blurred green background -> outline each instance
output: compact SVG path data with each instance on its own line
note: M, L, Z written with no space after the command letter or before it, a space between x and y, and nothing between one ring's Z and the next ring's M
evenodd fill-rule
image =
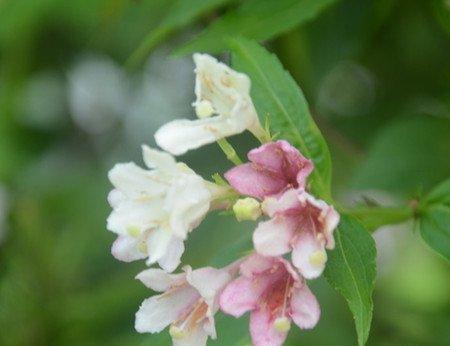
M193 65L190 57L174 57L171 52L199 32L221 14L231 11L243 1L227 1L176 32L154 50L144 64L131 71L122 66L147 34L158 26L175 1L137 0L0 0L0 345L169 345L167 332L157 336L137 334L133 329L134 314L142 300L152 294L133 278L145 265L141 262L129 264L116 261L108 251L115 235L105 230L105 220L110 210L105 199L111 187L107 180L107 172L115 162L133 160L141 164L140 143L154 144L153 133L161 124L178 117L192 117L193 85ZM450 0L342 0L325 9L318 17L267 42L267 47L275 52L303 89L332 152L334 168L334 193L346 205L365 202L393 205L416 198L450 175ZM383 228L375 233L378 249L378 278L374 298L375 302L374 321L368 345L450 345L450 277L448 264L426 247L411 224ZM322 306L322 319L312 332L291 328L288 345L354 345L356 340L352 318L343 299L322 278L310 283ZM238 240L249 236L255 224L235 222L230 216L211 215L190 237L183 261L196 267L220 262L220 256ZM231 166L216 146L210 145L181 158L206 178ZM218 317L219 345L248 345L247 321ZM256 144L247 133L230 139L242 155Z

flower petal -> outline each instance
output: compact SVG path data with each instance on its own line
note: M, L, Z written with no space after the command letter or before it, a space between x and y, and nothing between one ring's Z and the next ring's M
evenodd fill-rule
M281 140L264 144L258 148L252 150L247 154L250 161L263 167L286 177L286 181L292 183L297 182L300 188L301 187L305 186L306 180L313 168L312 162L304 157L298 150L286 141Z
M179 265L181 261L181 257L184 252L185 248L183 240L173 236L169 243L165 253L158 261L158 263L161 267L161 268L167 272L173 272Z
M281 346L284 342L287 336L287 332L282 332L278 331L274 328L273 323L270 312L265 309L261 308L251 312L250 317L250 333L252 338L252 342L254 346Z
M163 270L159 269L152 268L143 271L138 274L135 278L139 280L147 287L155 291L162 292L166 291L172 286L182 283L185 279L185 273L175 274L170 274Z
M294 233L296 225L290 218L281 216L270 219L270 220L259 223L253 235L253 241L256 251L260 254L266 256L279 256L285 254L291 250L290 242Z
M167 326L178 319L183 312L194 302L198 299L198 294L195 289L189 286L186 286L161 295L153 296L143 301L136 315L135 328L139 333L143 333L147 332L154 333L162 331Z
M247 163L235 167L226 172L224 176L233 188L242 194L262 199L267 196L277 193L286 186L286 182L281 175L279 176L261 168L253 163Z
M250 255L245 258L240 265L240 271L241 275L251 278L268 270L272 268L277 264L277 259L272 257L265 257L255 253L255 254Z
M142 252L138 249L138 243L139 241L135 238L127 236L118 236L114 242L111 248L111 252L114 257L120 261L129 262L145 258L148 255Z
M197 289L199 293L207 302L215 298L221 289L229 282L231 278L229 274L226 270L217 269L212 267L205 267L191 271L189 266L185 269L187 274L186 277L187 281L195 288Z
M172 340L173 346L205 346L207 342L208 334L204 329L201 322L194 327L188 331L184 337L180 338L173 338Z
M159 196L164 193L166 189L166 185L155 179L154 174L137 166L135 163L118 163L109 171L108 176L112 184L129 198L138 198Z
M197 53L193 56L196 67L196 74L195 93L197 97L196 103L205 100L211 102L215 113L227 116L231 113L237 101L249 99L250 85L250 81L247 75L234 71L228 66L218 61L210 55Z
M149 257L146 264L150 265L160 260L165 254L168 248L170 242L172 238L172 235L170 231L162 228L151 231L147 239L147 249Z
M169 154L165 152L150 147L146 145L142 145L143 159L147 167L151 169L158 169L170 171L176 169L176 162L174 158Z
M279 213L280 214L286 214L290 211L299 207L300 206L300 202L298 197L298 193L296 189L287 189L281 196L277 197L266 197L263 202L262 206L263 212L267 214L268 216L272 217Z
M235 317L240 317L246 312L255 309L258 304L258 300L262 292L263 287L260 285L255 285L252 279L242 276L240 276L229 284L225 288L220 297L220 307L222 311Z
M302 329L308 329L312 328L316 325L320 318L320 307L318 302L316 298L312 292L311 292L305 283L302 287L294 289L290 302L290 315L294 322Z
M193 228L197 227L208 211L210 206L211 194L204 181L200 176L187 174L180 176L178 180L173 182L164 201L164 208L170 215L170 226L175 236L185 239L187 235Z
M158 197L147 201L137 201L130 199L125 199L115 206L113 210L107 218L107 229L113 232L120 234L127 235L130 228L136 229L140 235L145 231L156 226L158 220L162 219L165 215L164 211L161 207L162 202Z
M322 273L325 267L327 256L323 244L316 238L312 232L302 231L298 235L293 245L292 258L292 263L306 279L313 279L319 277Z
M233 118L229 118L219 115L214 117L192 120L175 120L168 123L159 128L155 134L155 139L158 146L174 155L181 155L185 153L189 150L196 149L204 145L214 142L219 139L243 132L245 129L245 123Z

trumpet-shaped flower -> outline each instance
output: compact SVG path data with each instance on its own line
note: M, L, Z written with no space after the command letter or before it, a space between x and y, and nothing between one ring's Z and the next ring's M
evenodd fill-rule
M219 308L218 299L220 293L224 287L232 278L233 268L216 269L211 267L207 267L194 270L187 266L184 273L176 274L169 274L159 269L149 269L138 274L136 278L153 290L164 293L145 299L136 314L135 329L141 333L157 333L170 325L170 332L174 346L205 346L208 336L215 339L216 335L214 317Z
M299 151L284 140L267 143L262 145L258 148L249 151L248 156L250 163L246 163L230 169L224 176L228 181L236 190L242 194L262 199L267 196L275 195L280 193L289 188L303 188L306 184L306 180L313 168L312 162L301 155Z
M253 345L258 346L273 346L282 345L287 336L292 321L302 329L309 329L314 327L320 318L320 308L316 299L307 286L305 281L286 260L280 257L264 257L255 253L246 258L240 265L240 276L227 285L220 297L220 307L223 312L239 317L250 310L250 329Z
M184 241L189 233L200 223L210 208L210 203L220 191L220 187L204 180L183 163L176 163L173 157L169 154L143 146L143 156L146 164L150 170L145 170L132 163L117 164L109 173L109 178L114 186L108 197L109 202L113 209L107 221L107 228L119 235L112 247L112 254L118 259L127 262L147 258L148 265L158 262L162 268L168 271L173 271L179 264L181 255L184 251Z
M196 77L195 88L196 100L193 105L199 119L193 120L175 120L164 125L156 132L155 137L157 144L165 150L175 155L180 155L190 150L216 141L222 138L240 133L247 129L259 137L264 137L265 133L261 126L255 109L249 94L251 82L247 75L235 71L209 55L196 53L194 57Z
M272 219L259 223L253 235L253 240L256 251L265 256L280 256L292 250L292 262L304 278L311 279L320 276L324 269L327 258L325 248L330 249L335 247L333 232L339 222L339 215L334 208L323 201L316 199L302 189L289 189L279 197L267 197L263 203L263 211Z

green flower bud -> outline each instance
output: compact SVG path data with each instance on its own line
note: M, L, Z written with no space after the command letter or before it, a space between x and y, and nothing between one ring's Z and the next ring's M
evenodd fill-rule
M238 221L249 220L256 220L262 213L261 209L261 205L256 199L252 198L245 198L241 199L238 199L233 206L233 211Z

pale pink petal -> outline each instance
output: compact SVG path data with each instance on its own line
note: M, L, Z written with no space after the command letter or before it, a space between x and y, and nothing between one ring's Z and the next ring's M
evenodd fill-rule
M265 257L258 254L252 254L245 258L240 265L240 271L241 275L251 278L272 268L277 262L276 258L270 257Z
M248 154L249 160L257 164L262 166L271 171L276 172L285 176L287 182L293 184L297 183L299 187L304 187L307 179L313 168L312 162L304 157L297 149L284 140L280 140L278 141L264 144L258 148L251 150Z
M226 286L220 297L220 307L222 311L235 317L240 317L246 312L255 309L257 306L259 297L261 293L261 286L256 286L252 279L242 276L236 279Z
M189 286L185 286L185 287L173 290L175 291L165 293L161 295L153 296L143 301L136 315L135 328L139 333L143 333L147 332L154 333L161 331L170 324L178 319L185 310L199 298L197 291L193 288Z
M160 269L151 268L143 271L138 274L135 278L139 280L147 287L155 291L162 292L166 291L172 286L180 284L185 280L185 273L175 274L170 274Z
M198 290L199 294L204 298L207 303L211 304L215 303L213 301L216 297L220 290L230 281L231 277L229 273L225 270L222 270L211 267L206 267L191 271L190 267L186 267L186 278L189 283Z
M292 259L293 264L306 279L313 279L319 277L322 273L325 267L327 256L322 242L317 239L312 232L305 231L301 231L296 237L295 243L293 244Z
M189 330L185 336L181 338L173 338L172 341L173 346L206 346L208 335L207 331L205 331L203 327L202 329L202 324L200 323L195 326L195 328Z
M278 142L269 142L249 151L247 156L250 161L263 167L269 170L283 174L284 162L284 153L278 144Z
M296 180L299 188L303 188L306 184L306 179L313 170L313 165L312 161L307 159L294 147L287 142L283 140L276 141L282 149L285 155L286 164L285 165L286 169L286 173L290 181Z
M287 332L280 332L275 329L273 325L273 320L271 319L271 315L269 311L265 309L260 308L251 312L250 317L250 333L252 338L252 342L254 346L281 346L284 342L287 336Z
M329 249L334 249L335 245L335 243L333 233L335 229L336 229L338 225L340 220L340 216L338 212L332 207L330 207L324 218L324 227L323 232L325 236L326 242L326 248Z
M305 283L302 287L294 289L290 302L290 315L293 320L300 328L304 329L308 329L312 328L316 325L319 320L320 316L320 307L318 302L316 298L312 292L311 292Z
M145 258L148 256L142 252L138 248L138 240L135 238L127 236L119 236L114 242L111 248L111 252L114 257L120 261L129 262Z
M281 196L277 197L266 197L262 204L262 209L268 216L272 217L279 213L288 214L290 211L300 207L300 202L298 197L298 193L296 189L287 189Z
M321 227L318 231L322 233L325 237L326 244L326 248L333 249L335 245L333 233L339 222L340 217L334 208L322 200L316 198L303 190L298 190L298 198L300 202L304 205L308 205L314 208L319 211L319 220L317 220Z
M290 242L295 232L296 225L291 219L280 216L270 219L270 220L259 223L253 235L253 241L256 251L260 254L266 256L279 256L291 251Z
M266 196L277 193L285 187L286 183L282 176L277 175L266 170L260 168L256 165L251 163L246 163L233 168L226 172L224 176L232 187L242 194L262 199Z

